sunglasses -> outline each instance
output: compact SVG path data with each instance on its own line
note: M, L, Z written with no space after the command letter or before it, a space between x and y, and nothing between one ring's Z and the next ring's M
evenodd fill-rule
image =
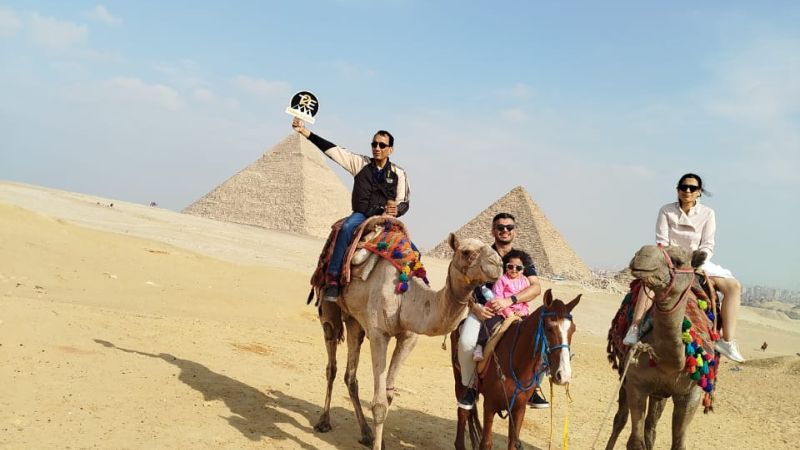
M373 148L377 148L384 149L390 146L388 144L380 142L373 141L371 144L372 149Z
M511 263L509 263L505 266L507 270L515 270L518 272L523 270L524 268L524 266Z
M680 191L686 192L687 191L693 193L699 190L701 186L693 185L681 184L676 187Z
M505 230L507 231L511 231L515 229L515 225L514 224L502 225L504 224L500 224L495 226L495 230L499 232L501 232Z

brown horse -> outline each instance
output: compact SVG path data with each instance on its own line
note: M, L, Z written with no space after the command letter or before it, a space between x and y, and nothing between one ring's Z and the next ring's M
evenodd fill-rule
M480 449L492 449L492 426L495 415L509 410L508 448L523 448L518 438L526 410L526 403L534 392L535 382L535 371L542 363L552 382L559 385L568 384L571 378L570 351L571 338L576 328L570 313L580 300L581 294L565 305L561 300L553 299L549 288L543 296L543 305L522 320L511 326L497 344L487 368L478 386L478 392L483 395L483 430L475 408L468 410L458 408L458 419L455 449L465 449L464 436L465 428L468 424L471 443L474 449L481 434ZM452 363L455 382L456 398L461 398L467 388L461 384L461 376L457 352L459 333L457 328L451 335Z

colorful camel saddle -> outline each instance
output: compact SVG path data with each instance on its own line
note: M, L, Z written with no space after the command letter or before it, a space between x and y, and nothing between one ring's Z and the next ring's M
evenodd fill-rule
M380 256L393 264L398 269L399 274L396 286L396 293L402 293L406 291L411 278L416 276L429 285L427 274L421 261L421 256L411 240L402 222L392 216L375 216L362 223L356 231L345 255L339 282L342 287L346 286L350 281L354 271L363 271L364 267L358 267L354 270L353 264L360 266L366 258L359 254L365 251ZM345 219L343 218L332 225L330 234L319 256L317 267L310 280L313 289L312 294L316 291L318 300L320 290L324 287L326 274L332 255L337 236Z
M704 392L703 404L705 413L713 410L713 397L716 386L719 355L714 348L714 342L720 338L715 326L717 319L715 315L716 307L709 293L714 290L705 274L697 274L690 290L687 294L685 314L681 327L686 363L685 369L689 377L693 379ZM625 297L613 320L608 335L608 356L613 368L620 369L631 347L624 344L623 340L632 320L633 312L642 284L640 280L634 280L630 286L630 291ZM642 321L643 337L652 330L647 325L650 320L650 310ZM657 362L651 359L650 364L655 366Z

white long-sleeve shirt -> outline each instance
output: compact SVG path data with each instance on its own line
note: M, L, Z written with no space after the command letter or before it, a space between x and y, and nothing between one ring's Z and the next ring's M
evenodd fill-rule
M716 227L714 210L698 202L690 209L688 214L681 209L678 201L663 206L659 212L656 224L656 243L664 245L676 245L693 250L704 250L708 256L709 261L713 255L715 243L715 235Z

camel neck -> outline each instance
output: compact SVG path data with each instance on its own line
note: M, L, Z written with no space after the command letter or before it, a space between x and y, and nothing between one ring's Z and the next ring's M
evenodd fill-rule
M682 324L685 314L686 302L680 298L684 293L686 287L676 284L665 299L659 301L654 305L652 313L653 331L652 345L658 358L658 367L664 371L681 371L685 364L685 354L682 339ZM661 310L668 310L667 313Z
M409 331L430 336L444 335L456 327L458 323L463 317L471 296L471 288L464 276L453 267L451 262L446 282L444 287L437 291L421 286L415 286L415 290L409 290L404 297L401 312L401 321L407 326Z

